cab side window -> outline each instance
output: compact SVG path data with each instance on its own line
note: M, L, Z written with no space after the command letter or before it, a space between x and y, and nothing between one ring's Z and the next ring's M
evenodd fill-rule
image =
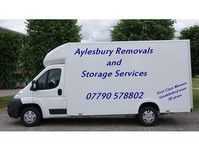
M47 85L48 89L52 89L58 86L60 79L61 69L52 69L54 70L50 70L48 74L48 76Z
M56 88L59 84L60 81L61 69L52 69L50 70L49 70L42 75L37 81L37 89L39 90L43 90Z
M46 85L47 78L48 72L49 71L46 72L40 77L39 78L37 81L37 88L38 90L42 90L47 88Z

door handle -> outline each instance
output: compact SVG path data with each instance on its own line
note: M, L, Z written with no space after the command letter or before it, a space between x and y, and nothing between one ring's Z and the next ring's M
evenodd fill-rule
M62 89L58 89L58 95L62 95Z

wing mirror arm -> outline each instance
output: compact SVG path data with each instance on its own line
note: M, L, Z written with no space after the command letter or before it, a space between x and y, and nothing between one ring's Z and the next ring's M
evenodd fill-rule
M36 91L37 89L37 81L33 80L31 84L31 89L32 91Z

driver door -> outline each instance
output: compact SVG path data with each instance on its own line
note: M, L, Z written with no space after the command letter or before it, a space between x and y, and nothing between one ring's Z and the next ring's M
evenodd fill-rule
M59 67L61 68L51 68L44 72L36 81L37 86L37 90L32 92L33 98L35 101L39 102L40 106L42 107L43 115L44 118L59 117L63 117L67 115L67 111L66 107L67 105L66 100L63 94L64 80L64 74L63 67Z

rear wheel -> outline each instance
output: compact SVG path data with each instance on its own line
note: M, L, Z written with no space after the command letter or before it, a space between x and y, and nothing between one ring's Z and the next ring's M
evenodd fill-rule
M35 107L27 107L25 108L24 108L21 114L21 120L24 125L28 127L30 127L38 125L40 123L42 116L41 117L41 112Z
M146 126L151 126L156 124L158 120L158 111L154 108L150 106L144 106L146 107L142 107L139 112L138 116L141 123Z

